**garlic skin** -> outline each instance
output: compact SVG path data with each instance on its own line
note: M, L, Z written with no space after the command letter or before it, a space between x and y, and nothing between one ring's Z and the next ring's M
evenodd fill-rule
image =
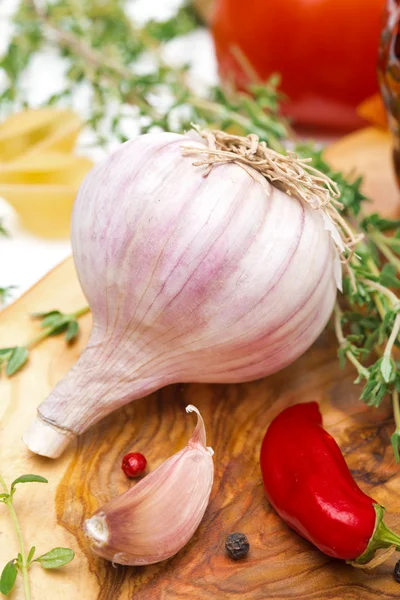
M60 455L71 439L119 407L171 383L182 382L234 383L257 379L284 368L307 350L324 328L332 311L336 295L334 268L335 249L330 233L326 230L321 212L273 187L256 171L232 163L218 165L204 178L202 168L193 167L193 158L182 156L182 147L205 144L177 134L159 133L144 135L126 143L89 173L80 190L74 208L72 227L73 253L79 278L93 314L93 329L88 345L75 365L38 409L38 417L23 438L33 452L54 458Z
M185 411L197 413L198 421L193 434L186 447L171 457L122 495L113 499L104 506L85 522L85 532L96 554L114 563L125 565L148 565L168 559L184 547L194 534L202 519L208 504L213 482L214 467L212 449L206 447L206 438L204 422L196 406L188 405Z

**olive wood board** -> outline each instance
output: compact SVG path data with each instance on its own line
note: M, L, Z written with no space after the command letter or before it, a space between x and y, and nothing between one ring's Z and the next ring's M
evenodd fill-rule
M81 319L82 331L78 342L68 347L62 336L48 339L33 351L28 366L18 375L0 380L0 472L8 482L23 473L36 473L48 478L49 484L20 484L14 499L27 546L36 545L39 554L59 545L75 549L76 559L59 571L43 571L37 564L31 568L32 600L75 599L89 600L200 600L235 598L242 600L359 600L400 598L400 586L392 577L395 555L371 573L359 570L324 555L283 524L265 500L259 466L259 446L270 420L291 403L313 400L320 402L326 428L336 437L354 475L364 491L389 508L388 524L400 532L400 468L395 463L390 445L393 422L388 402L377 409L368 408L358 400L359 389L353 385L354 373L350 367L339 370L334 336L329 327L305 355L281 372L257 382L234 385L185 384L171 386L123 408L96 425L69 448L58 461L30 455L20 438L34 416L37 406L77 359L88 337L92 321L89 314ZM209 443L215 451L215 480L209 505L200 527L185 548L174 557L162 563L145 567L116 567L92 554L83 534L83 523L103 502L135 485L127 480L119 467L123 454L133 450L145 453L152 470L187 443L196 420L183 409L190 403L198 406L205 420ZM369 128L343 139L327 150L326 156L335 167L366 174L365 189L384 213L394 215L400 201L391 171L389 135ZM72 262L69 258L0 315L0 347L22 343L37 331L37 325L27 315L56 308L71 312L85 303ZM19 551L5 507L0 507L0 568ZM235 531L245 532L252 546L247 559L235 562L227 557L223 548L226 535ZM10 598L17 600L24 598L20 580Z

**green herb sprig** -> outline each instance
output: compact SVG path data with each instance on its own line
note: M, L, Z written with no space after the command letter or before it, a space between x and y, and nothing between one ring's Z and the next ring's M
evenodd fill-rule
M338 183L344 208L342 214L354 230L364 235L364 239L357 245L354 255L347 266L347 272L344 278L344 292L336 305L334 318L335 330L339 344L338 353L342 368L348 360L357 370L356 383L364 383L360 398L368 405L378 407L386 396L391 395L396 429L392 437L392 445L396 460L399 463L400 435L400 411L398 394L400 390L400 361L395 349L400 347L399 333L400 329L400 298L393 290L400 289L400 220L383 218L377 212L365 216L364 205L369 201L360 190L362 182L360 178L351 181L338 172L333 171L324 160L321 152L309 145L297 147L301 156L311 156L316 167Z
M25 365L28 360L30 350L35 347L46 338L64 333L66 341L70 343L76 339L79 333L79 324L78 319L89 312L90 308L86 306L72 313L63 313L58 310L54 310L43 313L36 313L31 316L41 320L40 326L42 331L35 336L24 345L4 348L0 348L0 372L4 366L6 376L10 377L19 371Z
M16 286L10 286L4 287L0 287L0 307L8 300L12 293L12 290L16 289Z
M32 56L49 44L53 45L69 66L65 88L45 101L46 106L59 103L68 104L83 82L89 87L92 98L87 124L96 134L95 144L106 145L112 137L125 142L130 120L134 131L145 133L155 128L171 131L189 130L191 121L206 126L213 123L220 128L235 126L246 133L256 133L261 136L267 135L270 146L276 149L280 148L279 139L287 135L287 122L274 110L281 96L277 90L279 77L272 78L268 86L255 84L251 90L255 97L248 93L240 93L214 88L204 97L194 94L189 82L188 65L173 69L161 58L162 43L198 26L197 16L190 3L186 3L174 18L163 22L149 22L142 27L136 26L126 14L127 0L121 0L105 3L101 0L84 0L78 3L66 0L43 3L36 0L23 0L14 20L15 33L0 64L9 84L0 96L0 108L4 115L27 102L21 82ZM144 73L135 66L146 53L152 55L154 67ZM170 101L155 105L152 98L170 96ZM127 109L132 106L136 107L134 114ZM115 107L111 118L109 106Z
M29 570L34 563L38 563L43 569L52 569L61 567L72 561L75 555L74 550L67 548L54 548L48 552L35 558L36 550L35 546L31 547L28 553L26 551L21 528L14 506L14 496L17 488L20 484L33 482L38 483L48 483L48 480L41 476L32 474L27 474L16 478L8 488L2 476L0 474L0 487L3 491L0 494L0 503L4 503L7 508L14 527L19 546L19 551L16 557L9 561L4 567L0 577L0 593L6 596L10 594L14 587L19 572L23 579L23 584L25 600L30 600L31 594L29 576Z

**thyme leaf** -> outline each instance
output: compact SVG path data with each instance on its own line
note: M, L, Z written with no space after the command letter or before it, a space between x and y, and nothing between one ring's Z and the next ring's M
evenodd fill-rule
M63 313L58 310L54 310L43 313L36 313L32 315L33 318L41 320L40 326L42 331L28 341L25 345L20 346L0 348L0 371L5 366L5 373L9 377L17 373L28 362L30 350L36 346L45 339L49 337L65 333L65 338L68 343L72 343L76 339L79 334L79 318L89 312L89 307L86 306L72 313Z
M7 595L13 590L18 574L21 573L23 580L23 585L25 600L31 600L31 592L29 576L29 568L33 562L37 562L45 569L61 567L69 562L74 558L75 554L72 549L64 548L56 548L34 560L34 556L36 549L33 545L27 555L24 542L20 523L13 504L14 495L17 484L37 482L48 483L48 480L41 476L32 474L26 474L16 478L9 488L0 474L0 487L3 491L0 495L0 503L4 503L7 508L14 527L19 546L19 551L16 558L12 559L5 565L0 578L0 593Z
M16 565L16 561L17 560L13 559L6 564L1 574L0 581L0 593L7 596L12 590L14 586L18 573Z
M67 564L73 560L75 554L72 549L67 548L63 548L57 547L46 553L36 558L34 562L38 562L45 569L52 569L59 568Z

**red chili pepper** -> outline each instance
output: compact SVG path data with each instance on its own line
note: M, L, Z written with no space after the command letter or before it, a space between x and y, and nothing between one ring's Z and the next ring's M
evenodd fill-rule
M129 453L124 456L121 467L125 475L129 478L133 478L141 476L145 473L147 465L147 461L143 454L134 452L133 453Z
M364 564L372 558L376 550L394 545L400 551L400 537L390 530L383 521L385 509L361 490L353 479L342 454L333 437L323 429L321 414L317 402L294 405L283 411L271 422L263 441L261 451L261 467L265 490L270 503L283 520L293 529L329 556Z

